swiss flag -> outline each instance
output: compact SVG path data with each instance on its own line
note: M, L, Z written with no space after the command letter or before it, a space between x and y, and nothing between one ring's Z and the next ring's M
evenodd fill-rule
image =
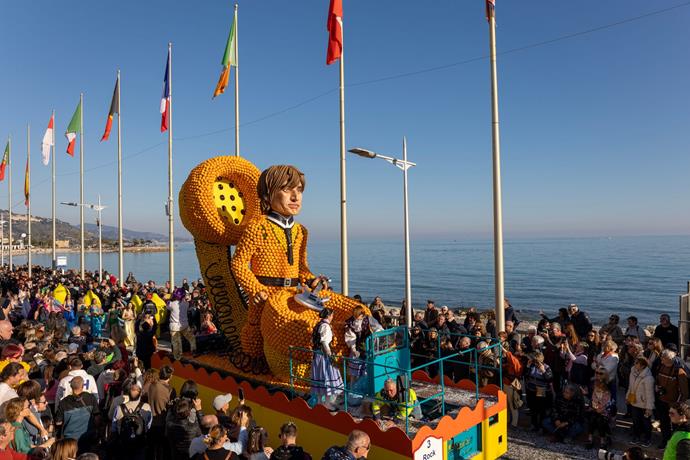
M342 0L331 0L329 10L327 21L327 29L329 33L329 38L327 52L327 65L329 65L341 58L343 45L342 32L342 14L343 16Z

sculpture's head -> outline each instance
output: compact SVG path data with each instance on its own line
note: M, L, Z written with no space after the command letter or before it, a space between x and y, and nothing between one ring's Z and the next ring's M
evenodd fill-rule
M284 216L293 216L298 214L301 208L302 196L306 183L303 173L295 167L290 165L274 165L263 171L259 178L257 189L262 213L266 214L272 211L276 212Z

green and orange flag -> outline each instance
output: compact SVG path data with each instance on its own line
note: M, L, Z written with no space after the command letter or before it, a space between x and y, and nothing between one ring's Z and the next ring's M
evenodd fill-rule
M0 181L4 180L5 176L5 169L9 161L10 148L9 147L9 141L8 141L5 148L4 153L2 160L0 164Z
M213 95L214 98L223 93L228 85L231 65L237 67L236 41L237 19L237 9L235 9L234 17L221 63L223 67L221 74Z

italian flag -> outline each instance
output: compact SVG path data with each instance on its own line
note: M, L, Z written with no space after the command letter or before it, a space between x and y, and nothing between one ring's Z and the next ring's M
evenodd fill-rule
M228 85L230 73L230 67L233 66L237 67L236 42L237 16L237 9L235 9L234 17L221 63L223 67L221 74L213 95L214 98L223 93Z
M71 156L74 156L74 153L76 141L76 137L77 133L81 131L80 126L81 118L82 114L82 110L81 99L67 128L65 135L68 141L67 153Z
M5 170L7 165L9 161L9 156L10 152L9 145L9 140L5 147L4 154L2 160L0 164L0 181L4 180L5 176Z

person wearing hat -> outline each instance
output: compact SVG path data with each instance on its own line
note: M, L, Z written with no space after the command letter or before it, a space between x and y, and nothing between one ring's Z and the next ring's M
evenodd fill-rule
M333 331L331 326L331 322L334 316L334 311L328 307L322 309L319 314L321 321L313 328L312 335L312 344L313 356L311 370L311 395L318 403L322 403L331 410L335 409L335 400L339 394L343 392L343 381L339 369L335 364L336 357L332 352L330 346L333 339Z
M229 404L232 400L232 394L229 393L225 394L221 394L216 396L213 401L213 406L216 412L216 416L219 424L229 428L232 426L231 417L228 415L229 411ZM240 401L240 405L244 404L244 401Z

